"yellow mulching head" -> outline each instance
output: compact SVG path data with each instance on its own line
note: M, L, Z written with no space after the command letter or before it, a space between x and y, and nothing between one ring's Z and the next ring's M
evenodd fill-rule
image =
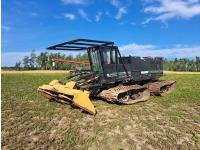
M89 98L89 91L83 91L76 89L75 88L76 83L72 81L69 82L64 85L58 82L60 81L56 80L53 80L47 85L43 85L38 88L38 93L43 96L49 99L53 99L53 100L69 104L74 105L86 111L91 114L95 115L96 113L96 111L93 104L92 103Z

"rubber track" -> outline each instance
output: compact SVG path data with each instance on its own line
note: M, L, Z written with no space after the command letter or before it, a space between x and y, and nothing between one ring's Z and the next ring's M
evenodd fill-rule
M160 80L160 81L149 83L146 85L149 90L150 90L151 94L151 95L160 96L164 96L174 91L176 87L176 81L172 80Z
M138 91L138 90L143 92L143 97L135 100L130 99L130 101L133 101L131 102L124 102L125 105L126 104L132 104L136 102L145 101L149 98L150 94L147 88L148 87L137 85L131 85L127 86L119 85L121 86L114 87L107 90L103 90L98 96L108 101L109 102L116 103L124 103L120 101L118 100L118 96L121 92L122 93L128 92L133 90Z

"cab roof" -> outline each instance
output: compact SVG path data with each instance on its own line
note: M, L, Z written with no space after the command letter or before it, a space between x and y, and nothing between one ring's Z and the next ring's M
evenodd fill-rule
M65 42L51 46L46 49L51 50L73 50L77 51L84 50L90 50L92 48L98 47L113 46L114 44L114 42L104 41L97 40L85 39L76 39L74 40Z

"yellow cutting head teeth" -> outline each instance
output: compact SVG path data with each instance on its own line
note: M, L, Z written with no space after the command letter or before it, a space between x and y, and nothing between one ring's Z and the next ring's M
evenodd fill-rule
M39 87L38 89L38 93L45 97L49 99L63 100L65 101L72 102L69 104L72 104L84 110L89 113L94 115L96 114L96 110L95 110L94 106L89 98L89 91L83 91L75 89L76 82L70 81L72 82L69 82L64 85L60 84L58 80L54 80L50 82L49 85L44 85Z

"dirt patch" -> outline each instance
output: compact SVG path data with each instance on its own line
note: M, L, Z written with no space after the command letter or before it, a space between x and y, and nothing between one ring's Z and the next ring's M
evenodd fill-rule
M69 73L69 70L33 70L23 71L9 70L11 71L7 70L1 70L1 73L6 74L47 74L62 73ZM172 71L164 71L164 74L200 74L200 72L188 72Z
M49 74L64 73L69 73L69 71L67 70L36 70L22 71L16 71L12 70L12 71L5 70L1 70L1 73L4 74Z

